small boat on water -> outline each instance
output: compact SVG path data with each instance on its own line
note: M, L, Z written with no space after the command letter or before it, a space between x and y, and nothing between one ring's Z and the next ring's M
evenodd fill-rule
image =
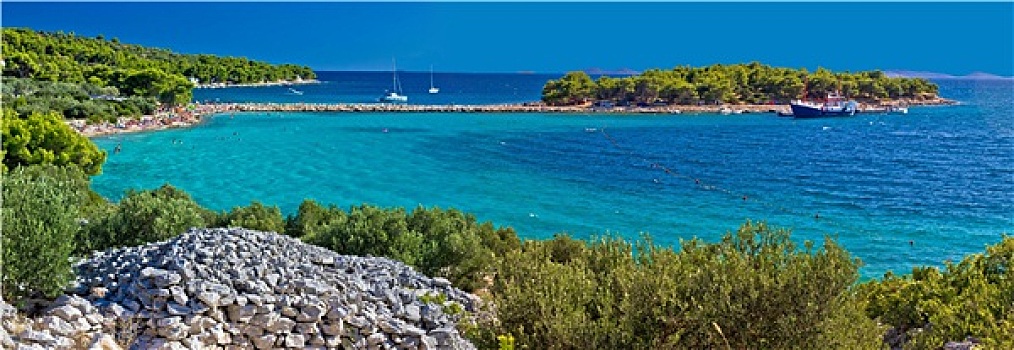
M288 93L294 95L302 95L305 93L302 91L300 91L293 88L288 88Z
M431 85L428 91L431 94L435 94L439 93L439 88L435 87L433 81L433 68L431 64L430 71Z
M790 102L790 107L794 118L809 118L832 117L852 116L856 113L858 105L855 101L847 101L836 92L828 94L827 99L822 103L800 100L795 100Z
M908 112L908 107L902 106L892 106L888 108L887 112L890 114L907 114Z
M379 98L379 102L399 103L403 103L408 101L408 96L404 95L401 95L401 87L400 83L398 79L396 68L396 63L394 59L392 59L393 67L392 72L393 78L393 83L392 90L385 95Z

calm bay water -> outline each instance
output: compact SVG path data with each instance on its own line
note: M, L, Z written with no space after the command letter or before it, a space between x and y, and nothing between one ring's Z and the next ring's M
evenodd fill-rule
M766 114L657 116L653 115L425 114L255 113L217 116L196 128L100 138L96 142L111 153L102 174L94 178L93 187L106 197L119 198L127 188L153 188L167 182L187 190L201 204L221 211L257 199L291 214L305 197L346 207L364 202L384 206L449 206L476 214L481 219L515 227L523 237L548 237L559 231L585 237L608 232L634 238L647 231L657 243L670 244L695 236L712 242L749 219L792 229L794 238L816 240L831 234L864 262L863 276L877 276L888 270L906 272L913 266L955 260L998 241L1003 233L1014 233L1014 120L1009 109L1014 103L1011 81L951 81L940 81L942 95L964 102L962 106L912 108L909 115L864 115L841 119L795 120ZM507 103L536 100L545 77L528 75L436 75L441 94L427 95L429 73L417 73L422 82L409 83L410 74L402 77L413 103ZM314 102L367 102L383 93L385 73L335 74L322 79L344 79L301 88L304 100ZM195 99L294 102L282 87L196 90ZM121 153L110 152L118 144L123 144Z

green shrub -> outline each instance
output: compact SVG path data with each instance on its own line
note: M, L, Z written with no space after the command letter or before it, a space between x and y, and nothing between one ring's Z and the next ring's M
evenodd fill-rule
M384 209L367 205L352 207L347 213L333 206L325 208L310 200L302 203L296 216L288 218L287 233L293 236L300 237L306 242L327 248L343 254L383 256L398 260L413 266L426 275L446 277L459 288L471 291L486 285L485 279L490 276L495 257L518 248L521 242L511 228L496 228L489 222L479 223L474 216L455 210L430 209L419 207L407 214L404 209Z
M73 278L70 259L74 246L75 236L80 226L77 221L81 204L87 201L89 191L87 177L76 167L62 168L50 165L20 167L10 172L3 177L2 234L2 263L0 267L4 299L15 302L20 298L40 294L51 298L60 293Z
M268 207L257 201L253 201L248 207L234 207L231 211L224 215L220 223L222 226L239 227L255 230L281 233L285 231L285 222L280 210L277 206Z
M1004 237L1000 243L987 247L984 254L967 255L959 264L947 263L943 272L934 267L915 267L911 275L896 276L888 272L882 280L869 281L858 288L867 302L866 313L870 317L908 333L911 339L905 348L922 349L937 349L948 341L960 341L970 336L980 339L988 348L1007 349L1014 348L1014 278L1010 275L1014 264L1014 237Z
M495 257L520 247L520 241L514 231L509 228L496 229L490 222L479 223L474 216L453 209L445 210L438 208L427 209L419 206L406 218L409 231L415 233L414 237L420 237L418 252L414 265L423 273L430 276L443 276L452 281L456 287L467 290L473 290L484 287L486 276L491 276Z
M90 175L101 173L101 167L106 158L106 153L85 137L79 134L64 123L63 118L54 112L42 113L34 112L23 118L18 116L14 109L4 108L2 121L3 169L9 169L20 166L39 164L52 164L60 166L71 165L79 166L84 172Z
M109 215L96 221L89 225L80 242L80 249L84 252L124 246L133 246L170 239L192 227L205 227L207 222L213 222L215 214L203 208L195 202L183 191L169 185L164 185L158 189L149 191L139 191L130 190Z
M618 348L878 348L880 331L873 322L863 316L849 287L857 278L858 263L832 241L827 240L821 250L808 245L801 251L791 242L788 231L768 229L767 225L746 223L736 234L729 234L719 243L705 244L697 240L683 242L679 252L653 245L649 239L632 244L618 238L603 238L580 245L565 235L546 241L526 241L521 250L508 253L497 263L495 284L491 290L496 316L475 338L481 344L496 346L497 335L511 335L519 348L562 349Z
M406 215L404 209L392 209L388 210L368 205L363 205L350 208L343 220L337 220L329 224L326 231L320 232L309 237L309 243L325 247L341 254L383 256L402 261L410 265L416 264L422 242L421 237L416 233L409 231L406 222Z
M341 209L333 205L325 208L313 200L306 199L301 203L295 216L289 216L286 221L286 234L297 238L301 238L305 241L309 242L313 242L317 240L316 236L319 234L324 234L329 231L331 226L336 224L340 224L347 220L346 213Z

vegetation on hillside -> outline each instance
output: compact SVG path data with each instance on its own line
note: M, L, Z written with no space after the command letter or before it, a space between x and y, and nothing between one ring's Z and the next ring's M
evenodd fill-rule
M925 79L917 78L889 78L882 71L850 72L832 72L821 67L811 74L804 69L778 68L754 62L747 64L723 65L719 64L703 67L678 66L670 70L652 69L637 75L626 77L601 76L595 81L583 71L568 72L563 78L548 81L543 88L542 101L552 105L578 104L593 100L609 100L619 103L656 103L690 105L731 103L760 104L784 104L794 99L805 98L822 99L830 92L839 91L844 96L861 100L909 98L923 98L936 96L939 88Z
M3 76L77 84L88 84L98 87L113 87L123 96L151 97L166 103L183 103L191 101L193 84L189 78L194 78L199 83L223 82L246 83L302 78L308 79L316 77L309 67L294 65L274 65L238 57L221 57L210 55L191 55L174 53L168 50L121 43L116 39L108 40L102 37L90 38L62 32L39 32L25 28L3 28Z
M105 121L114 123L118 117L138 117L152 114L159 104L155 98L138 96L123 97L117 88L108 86L102 87L86 83L79 84L36 80L24 78L4 78L1 97L4 102L4 107L12 109L20 116L24 118L36 112L41 113L55 112L67 119L83 119L93 123Z

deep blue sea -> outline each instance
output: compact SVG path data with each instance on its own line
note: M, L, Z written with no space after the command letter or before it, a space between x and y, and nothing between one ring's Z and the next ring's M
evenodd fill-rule
M500 225L514 226L522 237L541 238L565 231L580 238L608 233L634 238L647 231L657 243L677 245L680 239L698 237L711 242L750 219L792 229L794 239L820 240L830 234L864 262L863 276L876 277L887 271L909 272L912 266L954 261L999 241L1003 233L1014 234L1014 88L1011 81L939 80L942 95L963 103L952 107L913 107L908 115L860 115L852 118L797 120L767 114L717 115L648 115L256 113L218 115L196 128L98 138L96 142L111 153L101 176L94 177L93 188L115 200L128 188L153 188L167 182L186 190L201 204L221 211L257 199L291 214L305 197L345 207L365 203L383 206L434 206L458 208ZM428 96L429 72L400 74L411 103L510 103L537 100L547 76L512 74L435 74L439 95ZM390 74L382 73L323 73L323 84L296 87L305 92L304 96L287 95L283 87L195 90L195 99L228 101L321 102L371 102L390 84ZM110 152L121 143L122 153Z

